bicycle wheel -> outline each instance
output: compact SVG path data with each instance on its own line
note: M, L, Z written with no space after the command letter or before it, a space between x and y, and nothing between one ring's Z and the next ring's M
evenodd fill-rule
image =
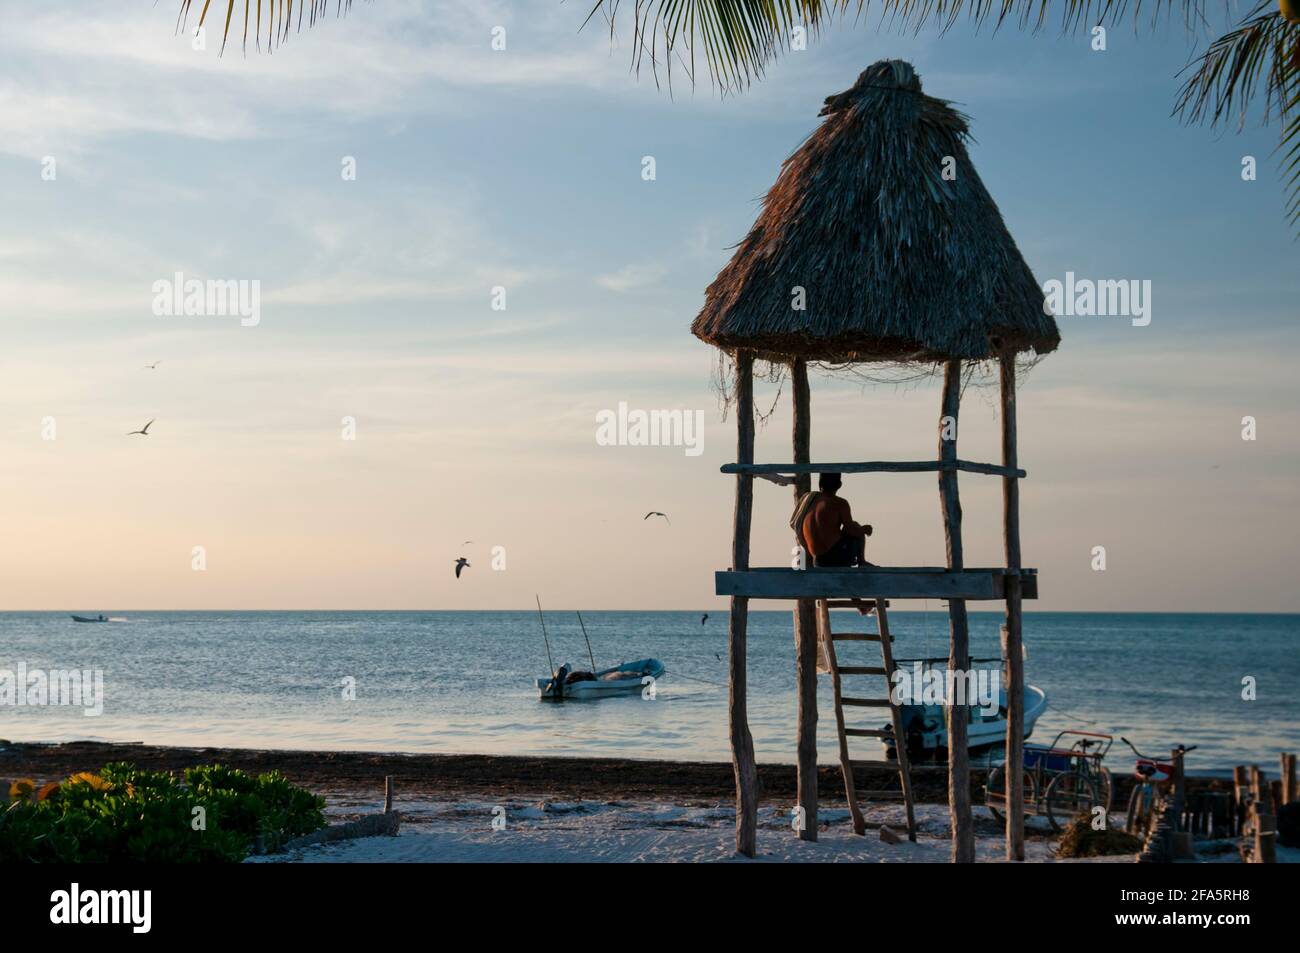
M1112 808L1113 804L1113 785L1111 775L1108 769L1104 767L1099 767L1097 781L1097 786L1101 804L1105 807L1108 815Z
M1053 830L1058 831L1081 813L1090 813L1100 800L1096 787L1089 777L1071 772L1057 775L1047 787L1044 798L1047 817Z
M985 788L986 806L994 818L1000 822L1005 822L1005 815L1007 795L1007 785L1005 765L999 765L989 773ZM1034 778L1031 772L1023 771L1023 809L1025 816L1031 816L1036 799L1036 788Z
M1124 828L1125 832L1137 836L1145 836L1149 824L1153 794L1151 790L1147 785L1139 783L1134 785L1129 801Z

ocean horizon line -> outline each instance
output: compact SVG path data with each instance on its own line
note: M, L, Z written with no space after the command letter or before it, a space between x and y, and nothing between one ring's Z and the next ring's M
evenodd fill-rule
M537 614L536 607L491 609L477 608L212 608L123 608L84 610L99 613L260 613L264 614L321 613L502 613ZM1300 611L1168 610L1153 609L1135 610L1077 610L1069 609L1047 610L1026 610L1023 616L1086 615L1093 616L1116 615L1271 617L1300 616ZM631 607L609 609L586 608L575 606L544 607L546 614L578 611L590 613L661 613L665 614L726 613L726 608L651 609ZM0 615L63 614L79 614L70 609L0 609ZM890 609L890 615L922 614L945 611L941 605L928 609ZM1005 609L972 609L968 607L968 614L991 615L1005 615ZM750 609L749 614L793 611L787 609Z

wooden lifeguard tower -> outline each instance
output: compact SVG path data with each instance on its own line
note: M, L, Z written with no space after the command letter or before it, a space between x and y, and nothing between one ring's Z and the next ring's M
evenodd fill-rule
M1042 292L969 160L967 120L945 101L925 95L913 67L898 60L878 62L863 72L851 89L825 100L823 124L787 159L752 229L706 292L706 304L692 326L694 335L724 351L734 363L734 402L738 431L736 462L721 469L737 478L731 568L716 574L716 592L730 597L729 649L730 735L737 789L737 851L753 856L756 836L756 768L746 706L747 613L750 599L795 600L798 697L798 804L804 814L800 837L817 839L816 685L819 617L831 655L834 647L828 609L842 604L876 607L884 665L832 667L842 766L857 831L862 833L847 738L883 732L845 728L842 704L858 701L840 693L840 675L887 675L892 668L884 608L890 599L947 599L950 625L949 669L969 669L967 600L1004 600L1008 710L1007 763L1020 763L1023 735L1022 599L1037 597L1036 572L1021 566L1018 499L1015 399L1017 355L1054 351L1060 336ZM810 489L813 472L937 472L947 547L946 568L763 569L749 565L754 476L793 478L795 499ZM942 367L943 384L937 459L920 461L816 463L810 460L809 361L838 365L873 362ZM964 362L994 363L1000 375L1002 464L972 463L959 457L956 438ZM1005 567L972 569L964 564L957 475L963 471L1003 478ZM793 383L793 463L757 464L754 460L753 368L755 360L786 366ZM946 707L954 861L974 860L967 736L969 707ZM1023 860L1023 816L1007 811L1007 858ZM1022 799L1020 772L1010 771L1008 804ZM904 743L896 743L910 812Z

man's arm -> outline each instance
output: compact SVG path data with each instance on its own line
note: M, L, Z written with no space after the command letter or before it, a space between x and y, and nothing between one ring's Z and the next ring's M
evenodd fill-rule
M838 498L840 503L840 515L842 526L842 531L849 537L863 537L872 535L872 527L868 524L864 525L853 521L850 505L846 499Z

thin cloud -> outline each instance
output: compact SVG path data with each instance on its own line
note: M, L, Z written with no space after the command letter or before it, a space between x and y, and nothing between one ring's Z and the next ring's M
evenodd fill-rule
M630 264L611 273L595 277L596 284L608 290L618 293L624 293L642 289L655 284L667 273L667 267L658 263L646 263L642 264Z

